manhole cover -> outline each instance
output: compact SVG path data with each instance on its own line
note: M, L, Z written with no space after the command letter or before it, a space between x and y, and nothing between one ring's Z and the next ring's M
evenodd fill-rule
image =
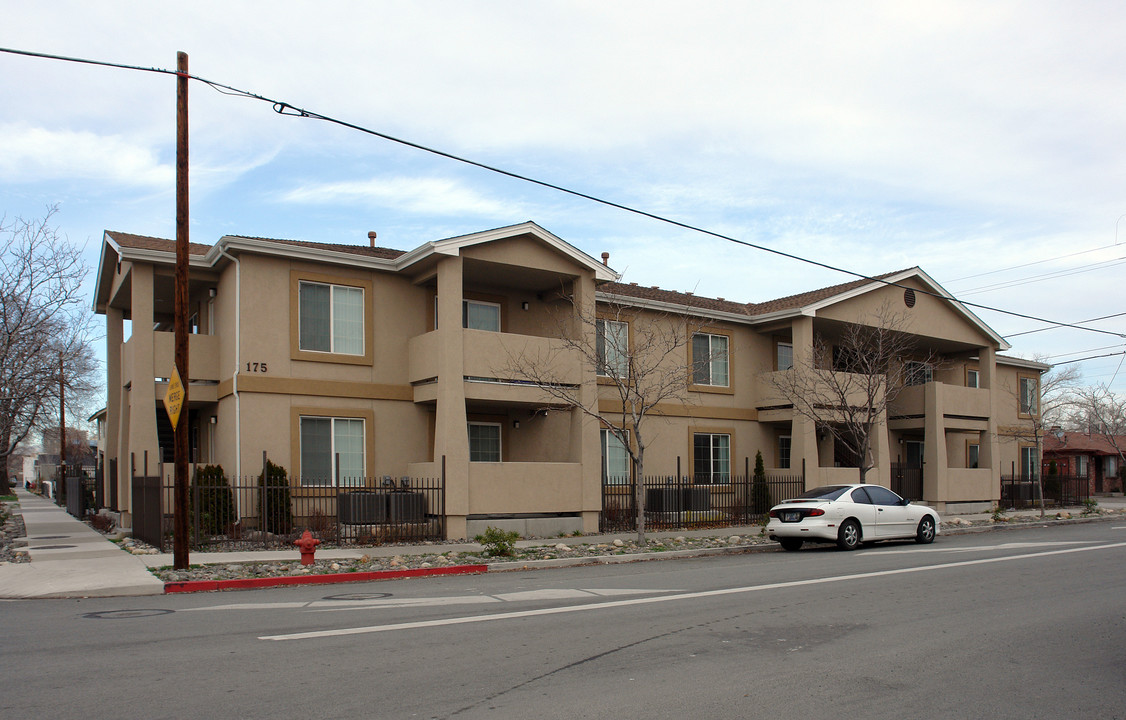
M48 545L44 546L36 546L30 548L33 550L64 549L74 548L78 546L72 545Z
M327 596L321 599L328 600L357 601L366 601L386 598L391 597L391 593L347 593Z
M134 609L130 610L103 611L84 614L82 617L89 619L128 619L148 617L170 614L175 611L168 609Z
M35 536L29 539L39 540L62 539L70 537L66 535L55 535L53 536Z

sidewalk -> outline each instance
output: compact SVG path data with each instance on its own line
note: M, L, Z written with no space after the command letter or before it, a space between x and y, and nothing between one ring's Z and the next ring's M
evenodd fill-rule
M25 525L32 562L0 565L0 599L133 596L165 594L164 583L149 572L147 568L173 565L172 553L133 556L46 498L17 489L16 493ZM317 550L317 560L351 559L363 556L378 557L481 551L478 543L433 543L404 546L387 546ZM294 549L239 552L191 552L190 561L193 565L226 564L298 560L300 554ZM761 526L746 526L690 531L647 532L649 539L758 535ZM612 543L615 538L629 539L631 532L567 538L563 541L584 544ZM970 522L990 520L990 513L944 515L943 521L959 518ZM1126 510L1126 498L1100 498L1100 508ZM556 544L561 539L519 540L517 547L531 547ZM1023 510L1005 514L1011 517L1024 516L1039 517L1039 510ZM969 531L943 527L944 535ZM1070 508L1071 515L1079 515L1080 509ZM1050 512L1045 519L1053 519L1056 512Z

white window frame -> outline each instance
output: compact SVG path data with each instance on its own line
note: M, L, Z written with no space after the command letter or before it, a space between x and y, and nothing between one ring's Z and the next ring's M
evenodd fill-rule
M775 351L775 362L777 371L791 370L794 366L793 357L793 342L777 341ZM784 363L782 357L782 348L787 348L789 352L789 359L788 364Z
M918 361L906 361L904 364L904 384L908 386L924 385L933 381L934 368L932 364Z
M980 443L969 443L967 446L967 458L966 467L968 468L975 469L980 468Z
M693 465L692 469L694 482L704 484L725 485L730 483L731 473L731 433L694 432L693 437ZM709 456L707 462L708 466L706 472L701 472L697 465L696 447L698 438L709 437ZM716 457L716 438L726 438L726 470L716 468L717 462L721 463L725 460ZM700 478L706 475L707 480L701 482Z
M604 484L616 485L629 484L632 474L632 464L626 444L610 429L602 428L600 432L600 443L602 466L602 480ZM614 469L610 468L610 447L611 443L624 454L625 470L623 475L620 468ZM626 437L626 443L629 443L629 430L622 430Z
M463 328L495 332L500 332L502 320L502 309L500 303L468 299L463 299ZM475 306L478 307L486 307L491 309L495 309L496 328L471 328L469 324L469 319L470 309Z
M629 352L629 322L599 318L596 321L596 371L598 376L606 377L625 378L628 374Z
M1038 414L1038 390L1039 384L1037 378L1029 376L1020 376L1018 379L1018 412L1023 415L1034 416Z
M366 457L367 447L366 422L364 418L336 416L303 415L299 416L299 454L301 466L301 486L319 486L346 487L363 486L366 475ZM305 465L305 420L329 420L329 451L330 477L326 479L313 479L308 477ZM360 465L358 475L353 468L350 473L343 466L338 469L336 459L341 450L338 446L342 439L337 431L338 423L359 423L361 448L359 455Z
M1030 445L1025 446L1021 446L1019 450L1020 468L1021 477L1027 479L1036 479L1039 475L1039 457L1036 446Z
M503 457L503 431L501 423L489 422L471 421L467 423L467 432L469 439L469 446L470 462L501 462ZM495 459L474 459L474 440L471 429L475 427L485 427L496 428L496 455Z
M692 384L697 386L730 387L731 376L730 357L730 337L726 335L702 332L693 333L691 348L692 354ZM699 336L708 338L708 350L706 359L696 359L696 340ZM723 382L717 380L717 367L722 364L724 372ZM716 349L713 345L722 339L723 350ZM706 368L707 379L700 377L700 372Z
M980 388L980 380L979 371L975 369L967 369L966 374L966 386L972 388Z
M363 356L366 351L366 301L365 288L357 286L313 281L309 280L298 280L298 347L300 351L327 354L336 354L354 356ZM302 288L307 286L317 286L329 288L329 315L327 319L329 346L327 350L305 346L305 338L302 333L302 302L301 298ZM358 292L360 299L359 352L345 351L338 347L344 341L337 329L338 312L337 297L337 291Z

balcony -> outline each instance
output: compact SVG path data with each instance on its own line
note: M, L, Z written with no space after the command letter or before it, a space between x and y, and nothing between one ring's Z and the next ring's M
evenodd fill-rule
M951 429L981 430L990 415L990 390L970 388L934 382L929 384L903 387L889 410L890 423L894 429L921 428L926 416L935 412L934 407L928 407L927 391L933 387L935 400L942 409L945 428Z
M138 345L136 335L123 343L122 366L122 384L132 383L139 371L140 379L167 378L171 376L174 364L175 350L174 332L153 332L154 348L150 372L144 373L145 359L134 357ZM194 334L189 336L189 372L191 380L219 381L219 338L215 336Z
M769 416L781 413L788 420L791 410L781 408L794 404L775 384L785 386L789 382L786 376L792 375L796 370L785 370L766 373L759 381L759 396L756 404L760 411L760 420L769 420L784 419L780 417L763 417L764 409ZM861 406L867 402L868 376L850 373L835 373L839 377L839 384L847 390L847 398L850 405ZM832 391L827 379L831 371L819 370L819 374L826 379L819 383L813 393L806 394L816 398L815 402L819 405L837 405L839 401L836 392Z
M566 347L563 341L553 338L465 329L461 332L463 361L463 375L489 381L466 383L465 398L480 400L542 402L542 391L522 383L523 378L511 368L515 363L534 364L537 369L554 382L565 384L581 383L582 369L579 353ZM442 347L438 331L433 331L410 339L409 345L409 382L415 384L437 379L440 373ZM416 386L415 402L430 400L437 394L434 385Z

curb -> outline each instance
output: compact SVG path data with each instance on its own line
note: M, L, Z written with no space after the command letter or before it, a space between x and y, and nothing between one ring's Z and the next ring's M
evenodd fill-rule
M317 574L294 576L232 579L228 580L178 581L164 582L164 594L204 592L241 589L254 589L294 585L328 584L375 581L424 576L479 574L486 572L488 565L465 565L449 567L327 574Z

